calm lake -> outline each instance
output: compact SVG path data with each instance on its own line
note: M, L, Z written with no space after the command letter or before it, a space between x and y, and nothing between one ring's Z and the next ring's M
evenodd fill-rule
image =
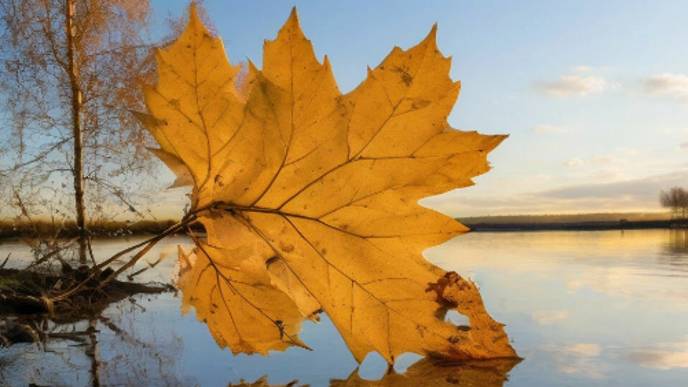
M469 233L425 252L430 262L472 278L480 287L486 306L494 318L506 324L506 329L523 360L508 372L507 386L688 386L688 235L685 230L642 230L638 231ZM267 357L238 355L219 348L202 322L196 320L193 309L182 315L179 296L170 293L158 296L138 296L111 306L100 320L93 321L95 346L52 339L46 348L25 344L0 349L0 385L91 385L95 372L101 385L180 385L223 386L245 382L248 386L265 376L269 385L283 385L297 380L294 385L366 385L359 379L378 380L385 376L387 366L379 356L370 355L359 368L326 315L319 324L306 322L301 337L314 351L293 348ZM166 240L148 255L151 262L164 254L167 258L159 266L143 274L141 280L169 282L176 271L177 244L190 245L190 240L177 236ZM472 369L445 370L438 378L406 380L406 385L438 385L439 377L444 385L469 385L477 373L484 372L487 381L495 372ZM95 252L102 259L140 239L97 240ZM429 369L414 355L404 355L394 367L398 373L415 369L415 376ZM25 255L29 252L20 242L0 241L0 257ZM396 376L371 385L401 385L405 376ZM87 330L89 322L53 328L57 330ZM100 361L95 364L89 350ZM501 386L501 381L484 385Z

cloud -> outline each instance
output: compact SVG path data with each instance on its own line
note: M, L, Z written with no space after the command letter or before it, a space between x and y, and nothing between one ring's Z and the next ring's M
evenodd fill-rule
M649 77L643 81L643 86L646 93L650 95L667 97L677 99L688 102L688 75L671 73L663 73L655 75Z
M574 72L579 73L589 72L592 71L592 67L584 65L578 65L580 66L575 66L573 69Z
M539 197L554 199L588 199L592 198L599 199L633 199L639 201L657 200L658 192L669 187L677 185L681 185L688 181L688 171L652 176L642 178L608 183L586 184L577 185L544 191L537 194Z
M601 348L598 344L592 343L579 343L577 344L570 345L564 348L564 351L577 356L584 357L597 357L601 352Z
M648 278L647 273L637 268L629 261L620 266L611 267L599 266L590 267L575 277L569 276L566 280L566 287L571 294L579 291L600 293L613 298L647 302L652 302L657 305L675 310L688 311L688 304L685 296L686 290L679 284L680 280L667 279L662 286L657 286L657 278L662 278L659 274L654 278ZM619 251L619 241L612 238L600 238L594 245L596 257L611 256ZM655 248L657 244L656 240L649 240L645 237L623 238L624 248L630 251L638 251ZM668 247L668 242L664 244Z
M674 343L660 343L655 347L643 350L633 352L629 355L629 359L635 363L643 367L664 370L679 368L688 368L688 338L682 341Z
M668 127L670 128L665 128L658 130L660 131L664 134L668 135L672 135L683 136L688 135L688 127Z
M468 192L459 192L434 199L426 204L443 211L460 217L494 215L523 214L559 214L577 212L600 212L653 211L659 210L658 195L660 191L675 186L684 186L688 180L688 169L682 168L679 172L655 175L606 183L593 183L573 185L552 189L530 192L523 192L507 195L496 192L489 194L472 194Z
M546 124L542 124L534 127L533 126L533 130L535 133L542 134L552 134L565 133L568 131L565 128L558 126Z
M612 172L622 172L627 170L631 162L638 160L644 157L650 157L638 149L632 148L618 148L611 153L591 156L584 158L574 157L563 162L563 165L570 167L579 167L585 165L589 167L588 170L592 172L594 167L594 175L598 177L610 178L617 177L622 177ZM605 166L614 167L612 170L601 168ZM600 175L604 173L605 176Z
M612 88L612 84L603 77L592 75L569 74L561 76L558 80L549 82L540 82L536 84L536 87L547 95L562 97L571 96L580 96L600 94Z
M574 374L593 379L602 379L606 377L607 367L598 359L603 349L598 344L592 343L578 343L564 346L550 346L543 348L544 351L550 352L558 370L559 371L566 374Z
M573 168L581 166L585 164L584 160L583 160L579 158L574 158L567 160L564 164L568 167L569 167Z
M569 317L569 312L566 310L543 310L539 311L532 312L531 319L540 325L550 325L557 322L565 320Z

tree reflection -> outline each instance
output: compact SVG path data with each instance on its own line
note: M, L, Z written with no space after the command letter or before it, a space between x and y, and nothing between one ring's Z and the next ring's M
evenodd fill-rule
M664 244L662 251L664 256L669 257L669 264L674 265L683 266L688 265L688 229L671 229L669 231L668 238Z
M688 254L688 229L672 229L669 233L669 239L667 245L667 251L675 254L684 255Z
M86 320L56 322L46 317L5 317L0 322L0 326L20 326L26 340L3 340L4 348L0 356L0 386L6 381L10 385L139 385L143 382L148 385L182 386L196 384L180 375L177 360L181 351L181 341L178 337L154 336L150 339L141 339L150 335L156 328L149 326L144 326L147 331L135 328L134 320L138 316L131 309L141 309L134 299L113 306L104 313L92 316Z

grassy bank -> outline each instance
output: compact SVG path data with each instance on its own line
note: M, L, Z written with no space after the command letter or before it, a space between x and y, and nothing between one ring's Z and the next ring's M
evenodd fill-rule
M4 220L0 220L0 238L35 237L55 237L66 238L78 235L78 230L74 222L69 222L56 224L46 221L38 221L33 223ZM147 220L136 222L116 222L112 221L104 222L93 222L88 225L89 232L95 236L116 236L138 234L156 234L161 232L175 223L173 220L164 220L158 221Z

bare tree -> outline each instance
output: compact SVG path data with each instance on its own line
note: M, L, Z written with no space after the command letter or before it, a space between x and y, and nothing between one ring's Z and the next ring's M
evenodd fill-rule
M673 187L667 191L662 191L660 194L660 203L663 207L671 209L672 217L676 219L685 219L688 214L688 191L679 187Z
M2 97L6 110L0 152L4 150L0 163L0 176L4 178L2 196L16 198L11 204L17 214L26 217L30 213L64 220L74 219L81 238L80 258L84 260L88 218L111 216L127 211L143 216L134 206L133 195L140 187L131 178L151 167L145 161L150 157L144 149L148 138L128 110L142 108L141 82L149 81L153 65L144 37L149 11L148 0L0 0L1 33L3 40L0 57L3 67L0 79Z

